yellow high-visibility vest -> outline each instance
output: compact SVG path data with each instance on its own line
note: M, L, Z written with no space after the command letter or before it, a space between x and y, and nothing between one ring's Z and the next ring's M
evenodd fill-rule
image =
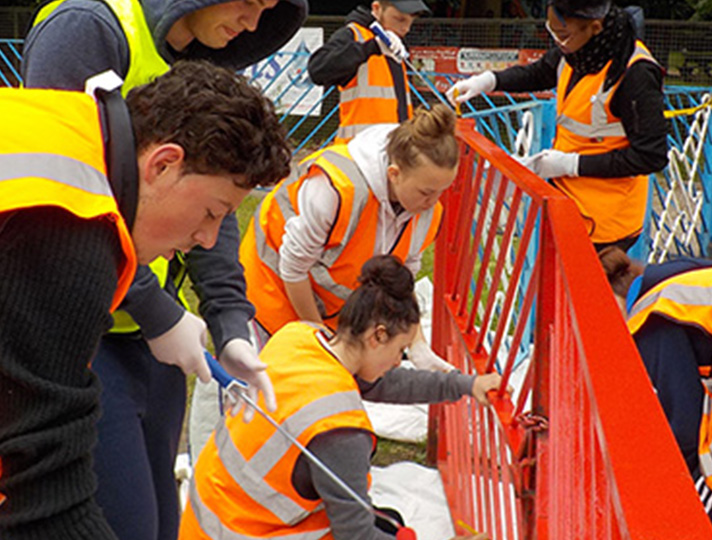
M111 306L112 312L120 304L133 279L137 263L135 249L126 224L120 213L106 174L103 141L97 104L92 97L84 93L55 90L2 88L0 94L0 213L40 206L54 206L62 208L83 219L105 219L115 226L124 256L117 269L118 282Z
M680 273L662 281L645 293L632 307L627 322L631 334L635 334L644 324L651 314L657 314L685 325L699 327L712 337L712 268L703 268ZM709 488L712 489L712 379L710 375L710 366L698 366L704 391L703 407L699 433L698 454L701 471Z
M200 455L195 467L190 489L189 502L182 517L179 540L205 540L222 538L333 539L322 499L308 499L300 495L292 483L292 475L301 452L259 414L247 425L240 415L226 414ZM321 331L313 325L301 321L286 326L273 336L259 355L268 366L268 372L275 388L278 410L270 415L278 424L289 430L303 446L307 446L318 434L341 429L359 429L371 435L375 450L376 439L354 378L323 344L317 335ZM264 398L260 396L261 407L265 407Z
M103 0L113 11L126 37L129 49L129 68L121 88L124 98L132 88L148 83L169 70L170 66L160 55L156 47L139 0ZM138 331L139 327L128 313L122 310L118 310L113 314L114 322L111 332L116 333L130 333ZM157 277L162 288L168 283L169 272L169 261L160 256L148 265ZM32 23L34 27L44 20L60 5L67 0L55 0L48 3L38 10ZM181 284L186 272L183 267L173 281L176 285ZM183 304L188 305L183 295L179 290L178 295Z

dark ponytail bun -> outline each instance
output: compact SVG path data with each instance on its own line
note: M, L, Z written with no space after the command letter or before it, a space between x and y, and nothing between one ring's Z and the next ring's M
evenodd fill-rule
M370 286L380 288L384 294L392 296L395 300L403 300L413 295L414 291L414 279L412 273L395 257L390 255L372 257L364 264L361 270L361 274L358 279L361 286Z
M350 294L339 315L338 335L352 341L370 328L379 325L384 326L389 337L408 331L413 324L418 324L420 320L420 312L414 293L414 279L412 273L403 265L399 259L391 255L381 255L369 259L363 266L358 280L361 285Z

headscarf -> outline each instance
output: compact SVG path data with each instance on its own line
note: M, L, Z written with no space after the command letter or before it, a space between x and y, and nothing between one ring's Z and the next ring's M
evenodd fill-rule
M566 61L576 73L582 76L597 73L612 59L613 62L608 72L604 86L604 90L610 88L623 74L635 43L635 35L631 20L626 12L617 6L612 6L603 21L603 30L598 34L594 36L580 49L575 52L564 55Z

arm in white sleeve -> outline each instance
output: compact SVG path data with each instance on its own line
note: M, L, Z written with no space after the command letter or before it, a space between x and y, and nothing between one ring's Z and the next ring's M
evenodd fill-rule
M299 215L294 216L287 220L282 244L279 251L280 255L280 261L279 266L280 276L284 282L299 282L307 279L310 269L314 266L321 256L330 231L336 218L339 202L339 196L325 175L320 174L306 180L298 192Z

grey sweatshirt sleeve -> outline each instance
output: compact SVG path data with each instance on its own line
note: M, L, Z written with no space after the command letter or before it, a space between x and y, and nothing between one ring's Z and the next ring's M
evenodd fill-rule
M67 0L64 4L60 5L49 17L30 30L25 41L21 66L21 74L26 87L78 90L83 91L85 79L94 75L110 69L123 78L128 71L129 61L128 43L118 22L108 6L102 2L83 0Z
M216 245L208 250L198 247L194 248L187 256L187 264L190 277L200 302L199 309L209 328L218 355L226 343L235 338L249 339L248 321L254 317L255 309L246 297L246 285L244 277L244 270L238 259L240 236L235 214L229 214L222 222Z
M162 288L156 276L148 266L139 266L130 288L120 307L129 314L140 327L144 338L151 339L160 336L174 326L182 316L185 310L177 303L173 297Z
M343 429L323 433L316 437L309 443L308 448L341 479L368 503L368 477L373 440L369 433L353 429ZM356 502L340 487L314 464L307 462L313 487L324 502L325 509L330 522L334 540L393 540L393 536L387 534L375 526L373 514Z
M403 368L396 368L389 371L382 377L372 384L356 378L363 398L374 402L397 403L407 404L414 403L437 403L445 401L456 401L462 397L471 395L472 387L475 376L465 375L456 369L446 373Z

